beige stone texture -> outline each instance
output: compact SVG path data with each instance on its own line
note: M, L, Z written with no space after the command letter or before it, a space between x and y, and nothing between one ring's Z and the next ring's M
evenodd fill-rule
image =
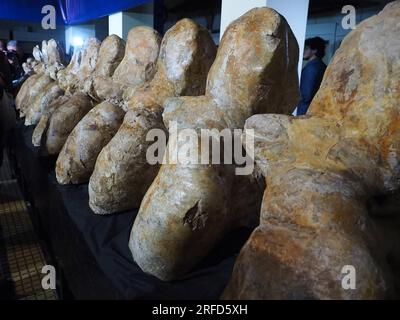
M236 166L227 164L170 164L163 164L156 178L144 197L130 235L129 246L135 261L145 272L167 281L178 279L186 274L211 251L226 233L239 226L243 221L258 219L262 196L263 186L258 184L256 177L235 175ZM297 76L298 44L286 20L275 11L268 8L255 8L230 24L221 41L217 56L208 76L207 88L204 96L175 98L167 100L163 116L165 124L171 129L171 122L176 120L180 129L242 129L246 119L256 113L272 112L290 114L295 107L299 97ZM176 152L181 145L170 140L168 148ZM191 143L192 148L197 148L198 144Z
M393 297L393 277L395 270L391 268L388 257L397 258L393 251L396 246L386 246L387 240L399 243L399 236L387 227L383 227L381 217L372 214L368 202L375 197L398 192L400 181L400 108L400 0L387 5L379 14L364 21L345 38L327 70L320 89L310 107L308 115L298 118L280 115L257 115L247 120L245 128L254 129L255 146L246 145L246 149L254 148L256 162L266 179L266 185L260 219L260 225L252 235L238 257L231 280L223 295L224 299L380 299ZM345 266L353 266L356 273L356 287L346 291L342 284L345 275L341 272ZM385 221L392 221L397 215L390 215L388 211Z

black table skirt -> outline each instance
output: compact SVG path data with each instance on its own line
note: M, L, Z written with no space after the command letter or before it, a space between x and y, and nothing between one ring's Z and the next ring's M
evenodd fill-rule
M24 127L20 122L13 134L11 143L15 167L19 173L19 179L27 197L32 206L33 218L39 234L49 248L57 268L60 282L64 289L64 296L79 299L218 299L230 278L235 258L250 234L252 230L244 228L229 234L211 254L193 271L182 280L166 283L146 274L133 262L128 246L129 234L138 210L107 216L94 215L88 205L88 192L87 184L75 186L61 186L57 184L54 171L55 158L41 156L38 148L33 147L31 140L34 127Z

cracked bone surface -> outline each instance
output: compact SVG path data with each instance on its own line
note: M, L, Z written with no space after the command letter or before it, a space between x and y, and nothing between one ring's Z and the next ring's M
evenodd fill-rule
M108 144L119 128L123 120L125 113L120 106L122 102L122 93L125 88L138 86L150 80L154 75L161 39L156 31L148 27L134 27L129 33L124 58L115 71L113 76L109 78L102 76L93 77L94 90L96 98L106 100L95 107L79 122L69 136L57 159L56 170L57 181L61 184L80 183L88 182L93 171L96 160L103 147Z
M52 39L47 42L43 40L42 49L39 55L38 48L34 48L35 59L41 59L34 67L35 74L31 75L23 84L16 98L16 107L19 111L21 117L24 117L31 107L37 96L42 94L47 86L51 83L53 83L58 71L64 68L62 64L63 62L63 55L62 50L59 45L55 40Z
M311 105L307 116L297 118L279 115L256 115L246 121L246 128L254 129L255 146L245 146L255 149L255 159L267 181L261 212L260 225L253 233L241 252L236 262L232 277L223 295L226 299L378 299L392 295L392 271L385 258L392 255L383 244L387 234L376 226L380 216L370 216L366 201L376 195L385 195L399 190L400 174L399 169L400 147L400 0L390 4L378 15L364 21L345 38L327 70L320 89ZM346 265L354 267L356 279L356 287L349 291L342 287L343 269Z
M163 102L169 97L184 95L200 95L204 93L207 74L215 57L216 47L209 33L206 29L189 19L184 19L179 21L167 32L162 40L159 57L157 61L157 71L152 81L144 85L126 90L124 94L125 101L129 101L125 107L128 111L120 128L117 133L103 149L97 159L95 167L89 183L89 205L96 214L108 214L138 207L144 194L157 173L159 166L148 164L146 157L147 148L151 143L146 138L147 133L154 128L166 131L162 119Z
M260 209L263 187L259 185L253 176L240 176L235 174L235 165L223 164L189 164L167 164L162 165L156 178L144 198L132 229L129 242L129 247L135 261L145 272L167 281L176 279L188 272L208 254L225 234L238 226L247 219L257 220ZM269 112L290 114L299 100L297 68L298 58L298 45L290 28L285 19L275 11L266 7L253 9L230 24L221 41L217 56L208 76L207 90L204 96L175 98L167 101L163 115L165 124L170 127L172 121L176 121L180 129L235 129L244 127L245 120L253 114ZM177 152L177 144L172 144L170 139L168 147ZM198 145L190 141L192 147L197 149Z

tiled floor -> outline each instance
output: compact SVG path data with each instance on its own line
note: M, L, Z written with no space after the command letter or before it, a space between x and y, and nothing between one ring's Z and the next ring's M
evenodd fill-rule
M12 298L24 300L54 300L58 298L54 290L44 290L41 284L43 275L41 272L42 268L46 263L29 215L26 203L18 186L17 180L13 179L10 166L5 154L4 158L0 171L0 299L8 299Z

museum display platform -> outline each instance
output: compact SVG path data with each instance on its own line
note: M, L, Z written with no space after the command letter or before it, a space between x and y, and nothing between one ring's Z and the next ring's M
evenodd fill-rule
M134 262L128 247L128 239L137 210L106 216L95 215L88 206L88 192L87 184L68 186L62 186L57 183L54 170L55 158L42 156L38 148L33 147L31 140L34 127L25 127L21 121L14 130L12 137L11 161L17 174L19 183L30 206L32 219L39 236L46 245L52 262L57 270L58 293L61 298L74 299L218 299L223 291L231 275L236 256L252 232L251 228L243 228L227 235L216 249L194 270L182 279L172 282L163 282L152 276L145 274Z

